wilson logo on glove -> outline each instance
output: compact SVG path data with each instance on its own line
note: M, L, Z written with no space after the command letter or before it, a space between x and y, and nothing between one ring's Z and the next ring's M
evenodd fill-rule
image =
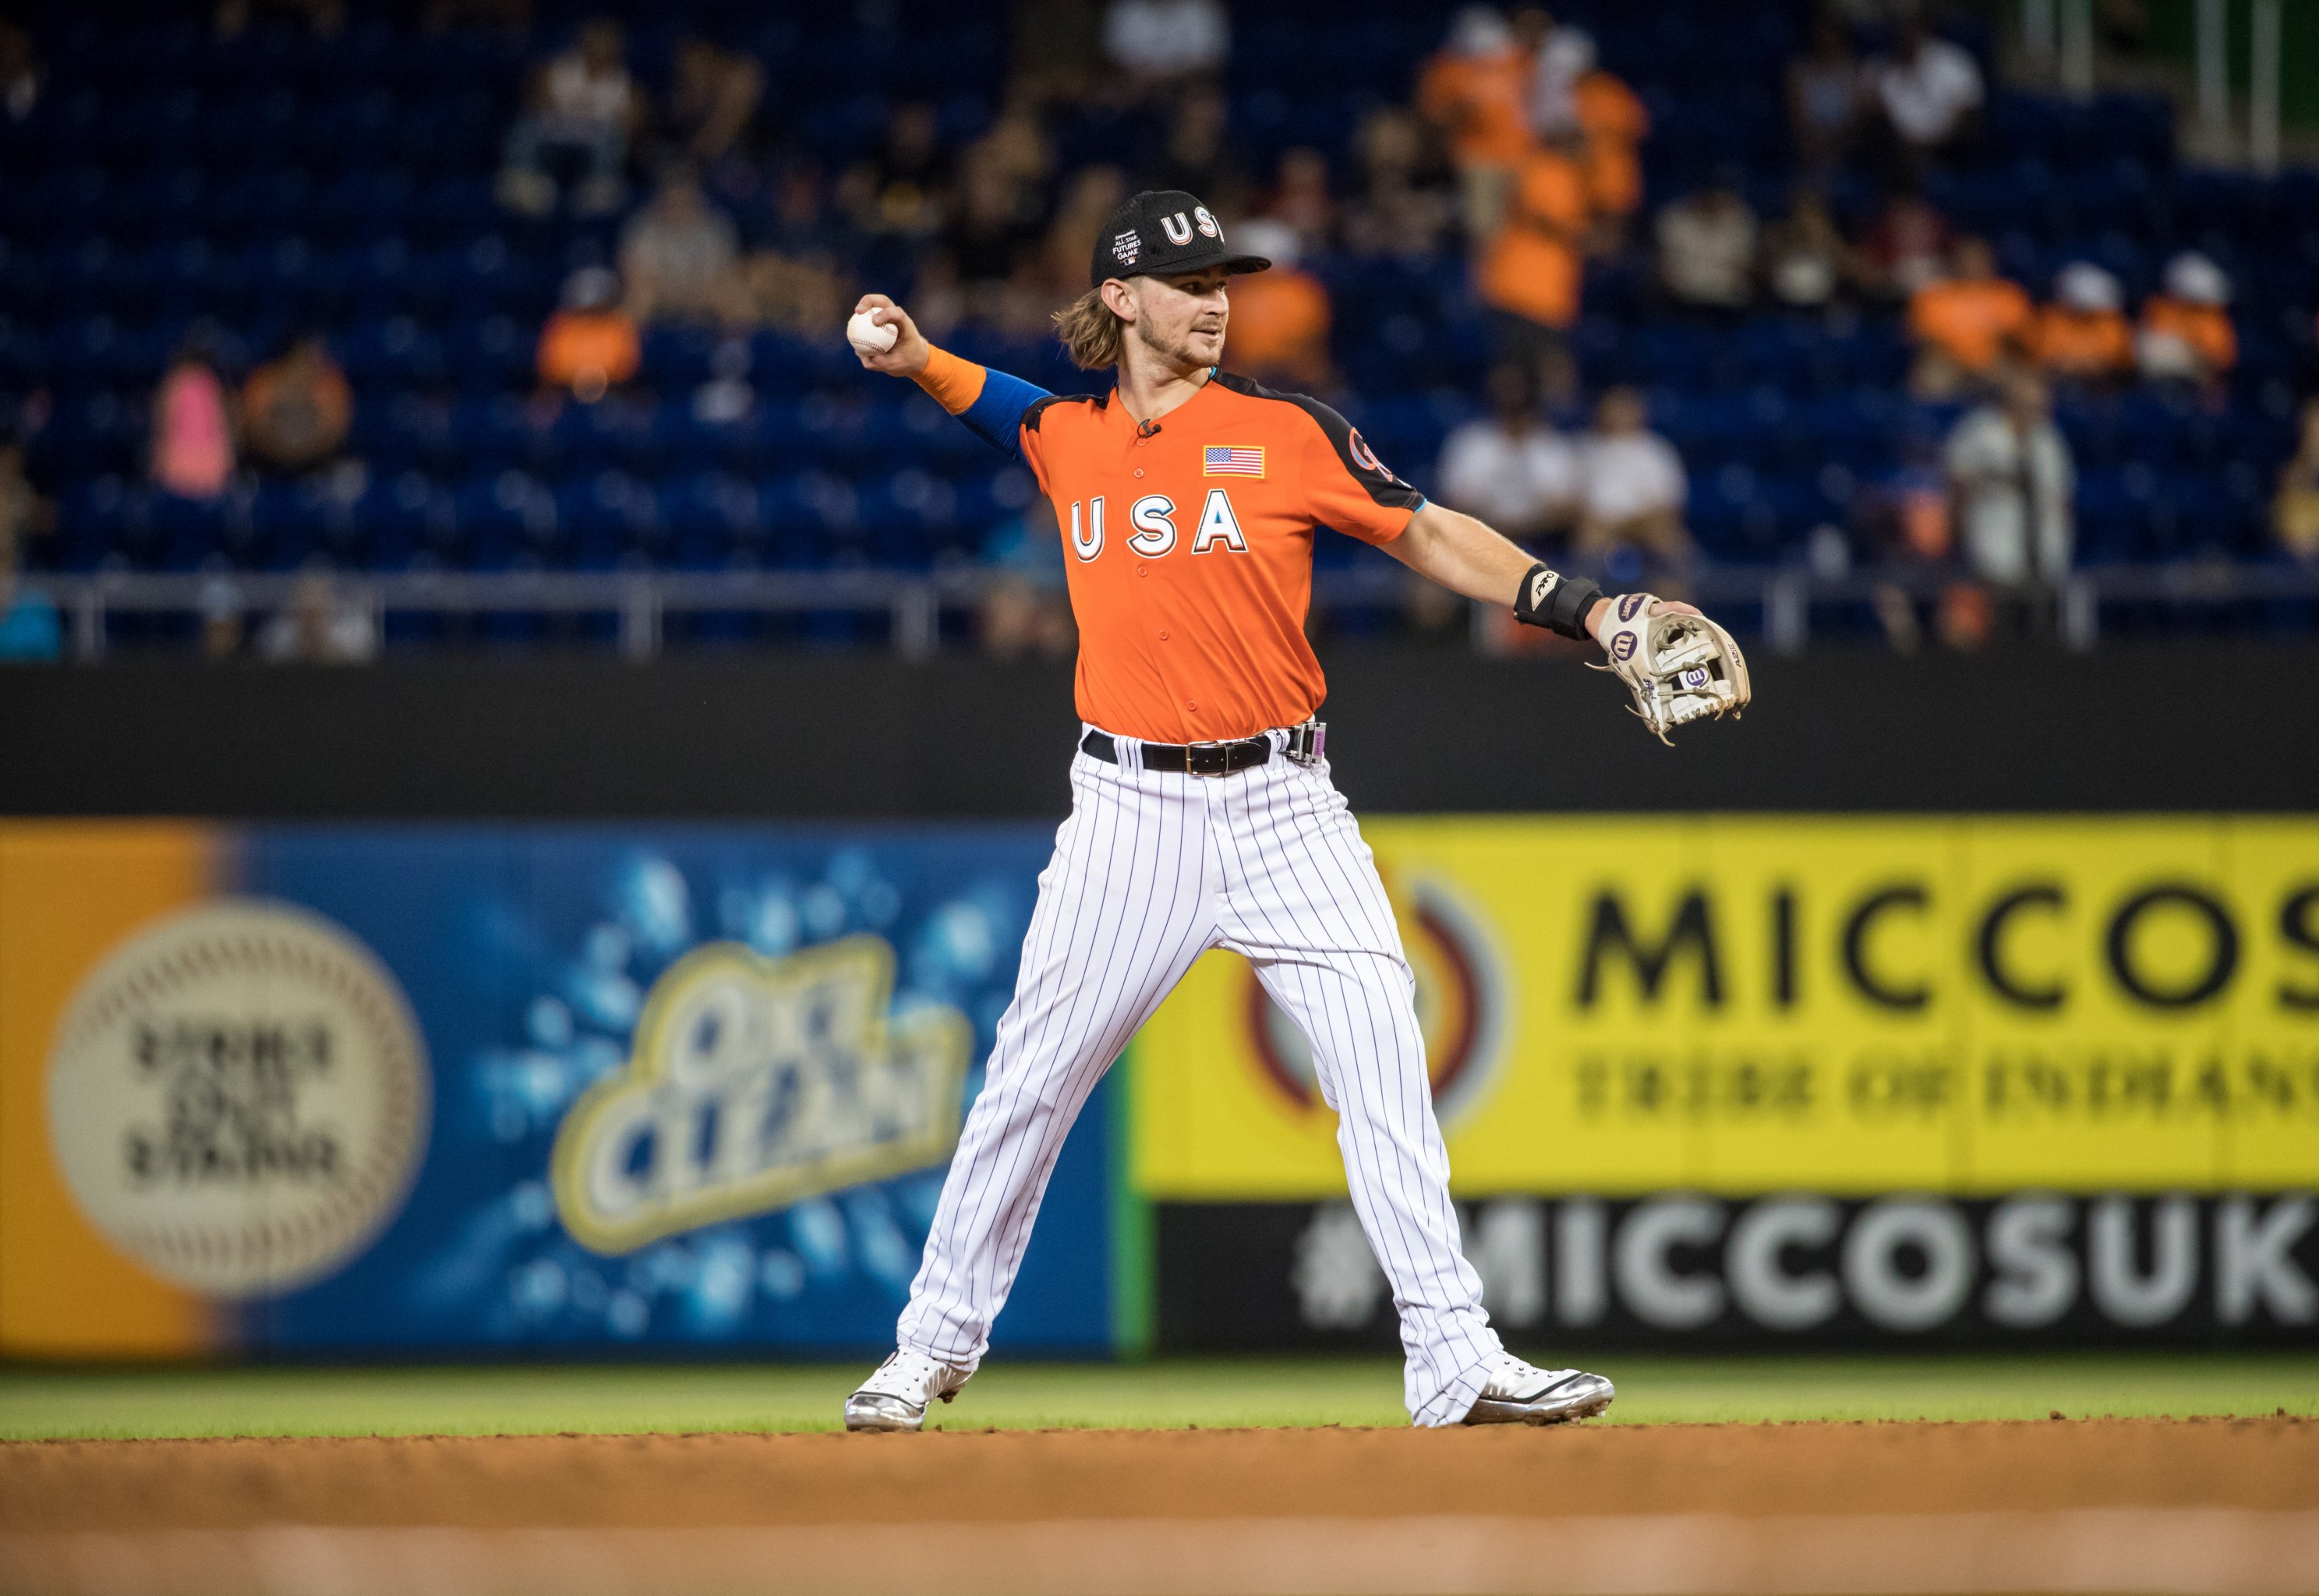
M1745 658L1728 631L1700 615L1674 612L1652 614L1656 597L1646 593L1622 595L1602 640L1611 663L1593 668L1612 671L1634 695L1634 711L1663 743L1673 727L1742 710L1750 702L1751 691Z

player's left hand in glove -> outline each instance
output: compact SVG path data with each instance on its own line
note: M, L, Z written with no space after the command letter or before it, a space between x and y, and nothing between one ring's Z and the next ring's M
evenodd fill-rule
M1728 632L1688 604L1659 600L1650 594L1630 593L1615 598L1602 618L1598 636L1609 657L1608 664L1593 667L1615 672L1634 694L1634 711L1664 744L1672 727L1743 710L1751 700L1749 676L1742 652Z

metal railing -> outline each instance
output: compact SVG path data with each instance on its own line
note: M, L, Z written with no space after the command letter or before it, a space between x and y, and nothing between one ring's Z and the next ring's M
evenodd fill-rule
M503 616L615 618L618 651L639 660L660 653L670 618L710 615L884 617L892 650L905 659L929 658L942 645L942 616L971 610L1003 577L982 568L937 573L885 572L351 573L329 578L332 603L366 610L379 636L390 614L446 618ZM39 574L25 581L47 593L67 618L73 657L95 661L109 652L113 619L119 617L198 617L225 609L246 620L289 609L316 579L308 574L113 573L84 576ZM2214 604L2268 600L2319 600L2319 568L2177 564L2096 568L2074 573L2054 590L2027 597L2044 629L2064 648L2087 651L2099 642L2107 609L2130 603ZM1682 590L1710 612L1727 614L1775 653L1796 654L1809 645L1816 610L1874 605L1881 593L1934 602L1955 579L1936 571L1861 572L1830 579L1797 568L1725 567L1701 568ZM1313 601L1322 617L1348 609L1392 609L1404 602L1413 578L1395 568L1316 571ZM1503 635L1492 610L1477 606L1474 638L1484 650Z

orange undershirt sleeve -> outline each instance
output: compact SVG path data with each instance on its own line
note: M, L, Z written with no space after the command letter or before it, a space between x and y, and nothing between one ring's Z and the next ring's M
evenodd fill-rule
M918 385L953 416L961 415L980 397L988 374L986 368L937 347L930 347L926 366L914 377Z

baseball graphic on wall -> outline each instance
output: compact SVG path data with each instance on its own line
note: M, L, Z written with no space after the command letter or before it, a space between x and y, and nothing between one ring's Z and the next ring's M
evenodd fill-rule
M326 1276L360 1253L400 1208L422 1157L429 1123L429 1076L420 1032L394 976L367 948L329 920L285 904L244 899L214 902L156 924L116 949L82 981L59 1030L49 1077L50 1127L59 1170L85 1214L111 1242L155 1275L207 1296L235 1299L278 1294Z

